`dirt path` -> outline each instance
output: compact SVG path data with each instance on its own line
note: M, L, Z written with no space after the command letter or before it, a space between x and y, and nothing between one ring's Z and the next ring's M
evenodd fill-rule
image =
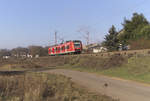
M74 71L62 69L59 69L55 70L46 71L44 72L60 74L64 75L68 77L71 77L73 81L87 88L88 88L93 91L99 92L105 94L109 96L111 96L116 99L116 98L121 100L119 101L150 101L150 86L141 84L140 83L136 83L131 81L121 80L107 77L94 74L84 72Z

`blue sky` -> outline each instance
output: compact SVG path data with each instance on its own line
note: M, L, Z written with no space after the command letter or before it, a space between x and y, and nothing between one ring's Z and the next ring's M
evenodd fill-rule
M77 31L81 28L88 29L90 32L90 42L98 42L102 41L108 30L112 25L115 25L118 31L122 28L121 24L123 21L124 17L130 18L134 12L143 13L150 22L150 1L148 0L0 0L0 48L13 48L19 46L23 46L25 47L29 45L41 45L45 46L54 43L54 31L57 30L58 32L58 37L67 40L80 39L84 41L83 35Z

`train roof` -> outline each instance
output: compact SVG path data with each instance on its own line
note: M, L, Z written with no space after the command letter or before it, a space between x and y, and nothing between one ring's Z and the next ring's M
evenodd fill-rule
M50 46L50 49L52 47L56 47L56 46L64 44L70 42L82 42L79 40L69 40L67 41L66 41L63 43L58 44Z
M69 42L82 42L79 40L70 40L68 41L67 41L64 43Z

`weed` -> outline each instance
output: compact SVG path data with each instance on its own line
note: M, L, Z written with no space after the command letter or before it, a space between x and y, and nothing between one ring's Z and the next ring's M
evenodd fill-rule
M28 73L23 75L5 76L0 76L0 100L3 101L105 101L116 101L112 99L110 97L98 94L91 93L72 82L71 81L70 79L65 77L61 75L48 74L38 73Z

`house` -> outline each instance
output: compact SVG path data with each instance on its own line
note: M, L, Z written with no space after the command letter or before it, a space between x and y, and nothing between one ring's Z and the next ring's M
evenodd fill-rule
M101 46L101 44L96 43L92 44L91 44L87 46L86 45L88 52L92 53L96 53L105 52L107 51L107 48Z
M93 53L98 53L103 52L107 52L107 48L101 47L96 47L98 48L93 48Z
M27 58L33 58L33 55L27 54Z
M3 59L9 59L11 57L9 56L3 56Z

